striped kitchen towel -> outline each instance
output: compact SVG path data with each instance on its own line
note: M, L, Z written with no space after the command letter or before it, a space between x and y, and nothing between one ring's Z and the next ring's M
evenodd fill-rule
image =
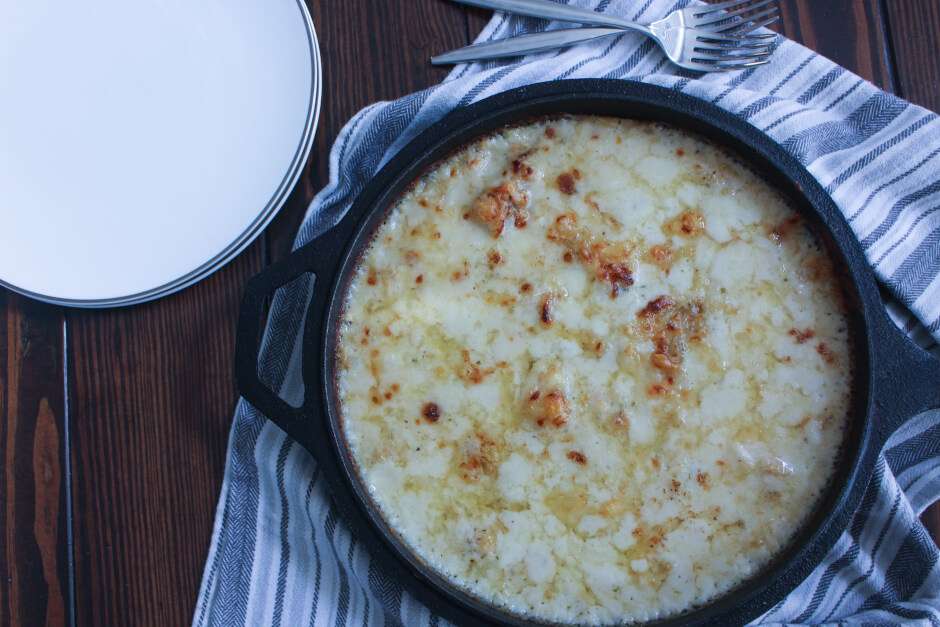
M298 246L325 232L345 213L358 192L389 157L448 111L513 87L554 79L599 77L631 79L668 87L717 104L763 130L799 159L831 194L858 236L875 271L893 299L888 309L919 343L937 352L940 322L940 117L884 92L819 55L779 36L771 63L752 70L701 75L676 69L650 40L631 34L505 62L459 65L442 84L393 102L377 103L359 112L340 133L330 154L330 182L313 200L296 240ZM314 459L245 401L238 406L231 433L226 470L210 549L194 615L195 625L431 625L441 622L378 569L338 516ZM940 495L940 410L916 416L892 437L879 459L861 510L826 559L790 596L758 620L759 624L884 623L940 624L940 553L916 517ZM264 379L289 400L299 392L296 355L309 282L296 281L279 292L272 306L259 366ZM652 21L688 3L684 0L570 0L574 4L637 21ZM480 35L478 41L561 27L559 23L496 14Z

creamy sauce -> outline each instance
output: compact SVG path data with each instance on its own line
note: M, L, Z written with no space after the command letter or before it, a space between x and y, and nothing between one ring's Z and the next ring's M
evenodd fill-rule
M490 134L451 156L414 184L380 227L349 288L340 333L338 386L345 433L373 498L390 524L427 563L470 592L520 615L561 622L600 624L658 619L706 603L757 573L787 544L817 503L830 477L843 434L851 389L850 344L839 288L825 253L779 194L734 158L703 140L666 126L608 118L574 117L534 122Z

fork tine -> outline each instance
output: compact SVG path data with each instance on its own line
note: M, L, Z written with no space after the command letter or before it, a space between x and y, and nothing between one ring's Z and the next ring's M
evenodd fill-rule
M746 63L741 63L709 64L707 63L688 61L685 66L686 68L705 72L712 72L730 70L747 69L766 64L769 62L766 58L762 60Z
M760 41L775 38L777 34L751 34L743 35L723 33L706 33L704 32L697 35L697 39L700 41L737 42Z
M730 70L745 69L763 65L769 63L769 59L761 59L761 60L743 63L707 63L696 60L689 62L686 67L700 71L709 72Z
M721 33L742 36L755 36L753 35L747 35L757 29L766 26L779 20L780 16L776 15L765 20L742 27L741 25L731 25L730 28L720 31ZM768 37L772 37L776 35L758 35L756 36Z
M705 18L696 21L695 26L704 26L714 24L735 18L777 0L761 0L761 1L749 6L736 11L728 12L709 18ZM777 7L774 6L760 13L740 19L748 20L752 20L762 16L773 14L777 11Z
M747 63L739 64L728 64L716 65L714 69L723 71L728 70L744 69L758 66L763 65L769 63L769 60L761 60Z
M747 62L761 59L770 55L770 51L737 55L735 54L715 54L705 51L708 56L702 57L696 57L692 60L707 63L712 62L717 63L727 61Z
M771 22L777 20L777 15L776 7L772 7L747 18L740 18L727 23L719 23L713 22L707 27L713 29L717 33L722 33L735 35L740 34L745 34L761 26L765 25L764 19L773 17ZM755 20L762 20L756 23L760 25L755 25Z
M716 53L740 51L745 52L766 50L771 49L774 43L742 45L726 45L718 43L720 44L710 44L714 46L717 45L717 47L693 47L694 52Z
M774 46L776 42L768 38L757 38L753 39L747 38L728 37L705 35L698 35L695 40L704 46L710 46L725 49L733 49L764 48Z
M754 0L730 0L701 7L701 12L694 14L696 17L720 10L725 9L731 9L751 2Z

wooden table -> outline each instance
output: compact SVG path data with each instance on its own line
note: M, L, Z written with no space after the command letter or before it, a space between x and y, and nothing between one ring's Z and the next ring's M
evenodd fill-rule
M0 624L177 625L190 622L210 538L224 467L228 433L237 397L232 371L235 322L246 279L286 254L309 201L327 181L327 153L341 126L360 108L374 101L392 99L440 82L448 70L428 65L429 55L468 43L485 23L489 13L439 0L354 0L334 2L308 1L324 58L323 107L315 143L303 176L276 220L253 245L216 274L183 292L149 304L108 311L69 309L38 303L0 288L0 447L3 457L0 508ZM940 112L940 5L936 0L780 0L783 18L775 28L887 90ZM922 517L936 540L940 535L940 508L936 505Z

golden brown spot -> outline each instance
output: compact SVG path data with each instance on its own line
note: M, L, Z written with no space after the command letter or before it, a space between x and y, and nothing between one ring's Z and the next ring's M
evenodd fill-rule
M457 173L457 169L456 167L452 167L450 171L450 177L452 178L456 177Z
M634 281L631 270L627 267L625 263L601 262L599 269L599 277L606 282L610 283L612 291L611 296L616 297L621 292L621 286L628 286L633 285Z
M504 227L505 220L519 210L525 208L527 201L527 197L515 181L511 180L492 188L480 196L474 204L470 213L478 220L488 226L494 237L499 237Z
M429 204L425 198L421 198L418 204L422 207L426 208L430 205Z
M386 400L390 400L392 398L393 394L391 391L386 391L388 392L385 392L384 396Z
M489 255L489 262L494 265L501 263L504 260L498 251L492 251Z
M462 280L463 277L467 275L466 271L459 271L459 270L453 272L452 277L451 277L453 281L458 281Z
M567 263L571 263L574 259L574 254L570 250L566 251L565 251L562 258Z
M523 293L527 293L531 291L533 287L531 283L526 282L521 285L520 289Z
M681 231L686 234L692 236L697 236L705 226L704 218L698 213L691 211L686 211L681 217Z
M835 363L837 360L837 355L824 343L820 342L816 348L817 353L822 356L825 362L831 364Z
M418 275L415 280L415 281L417 284L421 284L423 281L423 275Z
M672 256L672 251L665 246L659 245L655 245L650 248L649 255L653 262L659 264L663 264L669 261Z
M553 322L553 307L552 309L553 301L551 295L546 295L542 300L540 308L540 318L541 322L547 325L551 325Z
M524 160L529 153L525 153L512 162L512 170L514 174L523 178L527 178L533 174L535 170Z
M392 383L391 387L394 392L398 392L400 389L400 385L396 383Z
M435 232L433 235L434 239L440 239L441 235L440 232Z
M704 489L709 489L708 480L709 480L709 476L707 472L698 472L696 476L696 480L699 485Z
M570 412L570 407L563 390L556 388L551 390L546 394L542 394L540 390L535 390L530 396L530 410L534 413L536 424L541 427L548 425L559 427L567 422Z
M580 171L576 168L572 169L572 175L574 176L575 180L579 180L581 179L581 175Z
M789 239L790 236L793 231L800 223L800 218L796 216L790 216L776 225L769 231L768 235L775 243L780 244Z
M577 451L571 451L566 454L567 458L576 463L580 465L586 465L587 461L585 456L581 452Z
M463 219L465 220L469 220L470 218L470 214L469 212L465 212L462 216Z
M559 175L556 179L556 184L558 188L563 194L572 195L575 193L575 177L570 173L565 172Z
M650 359L653 366L661 370L668 371L677 370L679 367L679 363L673 360L668 354L658 352L651 354ZM669 383L672 384L673 382L670 377Z
M370 269L366 279L367 285L373 286L377 284L377 273L375 269Z
M795 338L795 340L798 344L802 344L814 337L814 329L808 328L801 330L794 328L789 331L789 334Z
M626 415L622 411L615 416L614 420L614 424L616 428L620 429L629 428L629 421Z
M546 126L544 132L545 136L549 138L554 138L555 134L555 132L554 128L550 126Z
M617 297L624 286L632 285L634 281L631 270L628 266L627 262L632 252L632 245L598 240L588 231L578 226L577 216L572 213L566 213L557 217L553 226L549 228L547 235L548 239L563 244L572 255L577 252L585 262L592 266L597 277L611 285L611 297Z
M676 156L681 158L682 157L685 155L684 150L681 148L680 148L676 150Z
M664 396L668 395L668 390L665 386L658 384L654 384L649 387L648 391L648 395L653 396Z
M415 265L420 259L420 255L416 251L410 250L405 253L404 259L406 263L410 266Z
M437 422L441 415L440 407L436 403L428 402L423 407L421 413L426 420L430 422Z
M463 358L462 363L458 366L457 373L458 377L463 380L473 384L479 384L487 376L495 372L495 368L489 368L482 370L477 364L472 361L468 350L463 350L462 353Z
M651 457L651 465L655 468L660 468L660 462L658 458L657 457L653 457L652 459Z
M514 219L514 227L521 229L527 227L528 214L521 210L516 212Z
M483 474L490 475L497 473L500 459L500 451L497 443L484 433L478 433L463 442L461 448L461 462L458 467L462 469L462 476L465 481L471 482L478 481Z
M671 482L673 491L678 491L681 486L680 482L674 479Z
M387 337L391 337L392 335L392 333L389 327L386 326L383 330L383 334Z
M667 232L679 235L683 235L691 237L697 237L705 227L704 217L696 212L689 210L677 217L666 223L665 227Z
M648 318L655 315L664 310L672 307L675 305L675 301L667 295L662 295L653 300L648 302L647 304L637 315L644 318Z

